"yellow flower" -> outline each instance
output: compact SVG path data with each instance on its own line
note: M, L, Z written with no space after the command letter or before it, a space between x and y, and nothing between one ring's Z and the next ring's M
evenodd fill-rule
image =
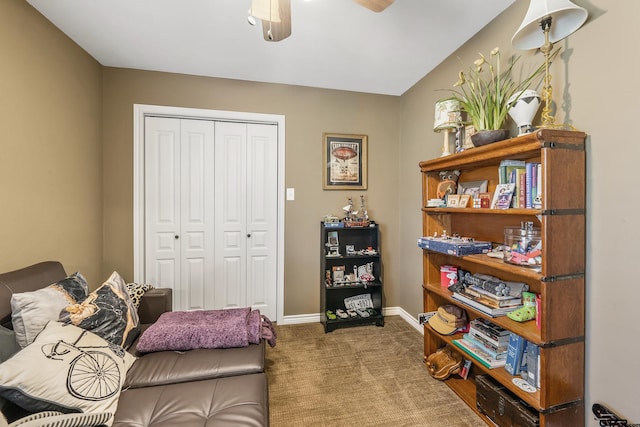
M454 87L458 87L463 85L464 83L465 85L465 77L463 71L460 71L459 73L459 77L458 81L454 84Z
M473 64L479 69L481 68L483 64L487 63L487 62L483 54L481 52L480 54L480 58L476 59Z

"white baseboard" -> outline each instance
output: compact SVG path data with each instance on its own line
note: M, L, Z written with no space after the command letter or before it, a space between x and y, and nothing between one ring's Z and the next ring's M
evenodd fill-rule
M400 307L387 307L383 309L383 314L386 316L398 315L423 335L425 329L419 323L417 319ZM313 314L308 314L284 316L282 325L289 325L307 323L315 323L320 322L320 313L315 313Z

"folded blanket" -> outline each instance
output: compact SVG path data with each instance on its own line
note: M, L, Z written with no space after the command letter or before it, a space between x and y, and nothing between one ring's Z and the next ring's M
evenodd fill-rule
M136 346L137 350L143 353L170 350L188 350L200 348L222 348L243 347L253 344L258 344L262 338L267 340L272 347L276 345L276 332L272 323L267 317L260 314L259 310L252 310L248 308L239 308L235 309L186 311L169 312L163 313L154 324L149 327L141 336Z

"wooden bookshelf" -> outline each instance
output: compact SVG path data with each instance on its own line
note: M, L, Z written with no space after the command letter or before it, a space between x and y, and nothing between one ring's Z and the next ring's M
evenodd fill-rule
M420 163L423 207L435 196L440 171L457 170L461 172L459 182L488 180L488 192L493 192L498 182L498 167L501 160L510 159L541 163L543 201L541 209L426 208L422 209L422 236L432 236L445 231L499 244L504 243L504 227L517 226L523 221L530 221L542 231L542 264L539 270L512 265L486 255L454 256L423 249L423 299L425 311L435 311L443 304L455 304L465 308L470 319L484 317L540 346L540 389L533 393L525 392L512 382L513 377L503 368L489 369L474 361L467 380L454 376L445 381L477 413L475 375L487 374L503 385L514 395L539 412L541 426L570 425L584 425L584 350L585 306L584 285L586 228L585 213L585 133L544 129L537 132ZM456 265L473 273L489 274L503 280L525 282L531 290L541 296L540 328L532 321L520 323L503 316L493 318L454 299L451 292L440 285L440 265ZM453 340L462 338L461 334L442 336L425 324L424 347L425 358L445 344L449 344L457 351L463 352L451 344Z

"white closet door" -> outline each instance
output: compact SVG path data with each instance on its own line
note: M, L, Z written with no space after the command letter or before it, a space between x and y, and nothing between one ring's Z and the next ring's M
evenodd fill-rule
M149 117L145 121L145 280L158 286L173 288L175 310L216 309L251 306L272 319L276 318L277 268L277 214L278 150L276 125Z
M216 160L215 164L216 184L215 188L216 208L215 243L215 300L218 308L246 307L246 269L247 227L246 176L247 172L246 151L247 142L246 127L245 123L218 122L215 129L216 139Z
M248 186L247 197L247 224L249 237L247 241L247 303L272 319L276 319L277 230L277 127L273 125L248 124L247 129L248 140L247 149L247 182Z
M168 287L174 290L174 307L179 306L180 262L180 193L179 189L180 177L180 121L149 117L145 121L145 281L160 287Z
M272 318L276 318L277 228L277 127L273 125L218 122L216 128L216 259L215 275L216 301L220 308L243 307L249 306Z
M213 241L214 205L213 193L214 179L212 167L214 152L214 123L207 121L148 117L145 121L145 227L146 281L160 287L169 287L173 289L173 305L176 310L203 309L213 303L213 292L210 285L213 281Z
M180 244L181 253L180 296L180 310L205 309L214 305L214 296L212 287L214 270L214 189L214 123L210 121L194 120L181 120L181 184L180 188L181 200L181 221Z

